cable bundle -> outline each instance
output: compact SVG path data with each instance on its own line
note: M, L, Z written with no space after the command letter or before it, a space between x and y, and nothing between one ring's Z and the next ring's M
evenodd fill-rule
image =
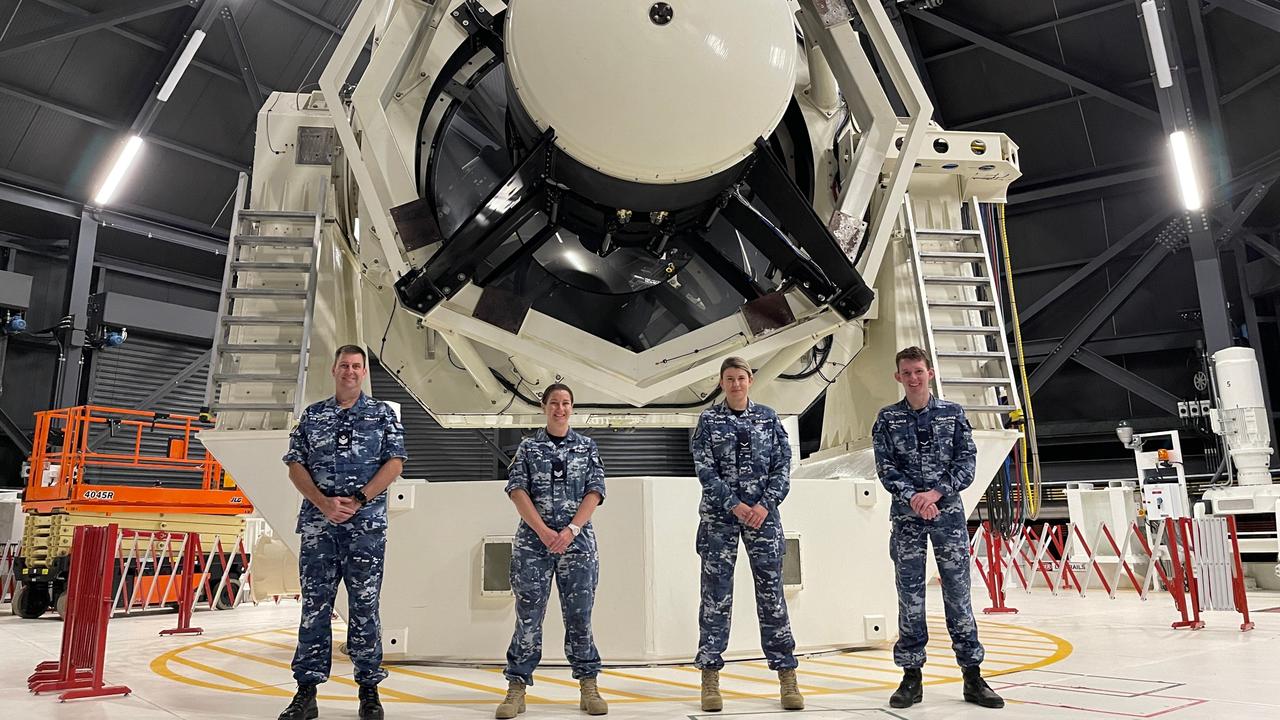
M996 480L988 487L985 498L992 530L1009 539L1020 533L1025 523L1037 517L1042 503L1043 490L1032 401L1030 393L1019 317L1014 288L1004 205L995 206L988 204L982 208L990 245L988 249L990 258L1003 261L994 263L1005 279L1010 321L1014 332L1014 345L1018 370L1016 386L1022 409L1010 413L1007 427L1020 429L1022 434L1003 466ZM998 303L1002 300L998 296L992 300Z

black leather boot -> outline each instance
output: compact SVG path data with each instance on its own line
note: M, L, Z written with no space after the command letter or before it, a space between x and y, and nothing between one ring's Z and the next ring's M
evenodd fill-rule
M986 681L982 678L979 665L962 668L964 680L963 691L964 701L988 708L1003 708L1005 704L1004 700L990 688Z
M894 708L907 708L922 701L922 676L920 668L904 668L904 676L899 686L890 699L890 706Z
M361 685L359 688L359 716L360 720L383 720L384 716L384 711L379 698L378 690L376 685Z
M296 693L290 703L282 713L278 716L278 720L312 720L319 716L316 698L316 685L300 684Z

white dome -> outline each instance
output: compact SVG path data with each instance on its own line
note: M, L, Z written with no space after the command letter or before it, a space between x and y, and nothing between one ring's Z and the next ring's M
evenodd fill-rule
M789 0L670 0L669 4L642 0L512 0L505 22L506 62L515 93L539 129L555 128L557 145L576 160L612 177L645 183L680 183L706 178L731 167L752 153L755 140L772 132L788 107L794 88L798 45Z

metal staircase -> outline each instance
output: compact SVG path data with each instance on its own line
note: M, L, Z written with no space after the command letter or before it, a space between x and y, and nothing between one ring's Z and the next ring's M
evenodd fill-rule
M1013 367L1005 334L995 275L984 232L979 221L977 201L968 204L968 216L977 229L922 228L917 226L909 196L904 203L906 227L921 304L926 343L936 374L935 380L937 396L961 404L968 413L1009 413L1020 406L1013 378Z
M218 429L287 429L301 411L316 290L324 216L322 201L315 211L247 210L247 176L241 174L237 189L206 395L207 409L218 417Z

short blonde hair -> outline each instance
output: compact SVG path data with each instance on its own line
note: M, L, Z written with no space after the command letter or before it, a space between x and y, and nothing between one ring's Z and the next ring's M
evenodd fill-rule
M744 370L749 376L753 376L753 372L751 366L744 358L733 356L725 359L722 363L720 369L720 376L723 377L725 371L733 368Z

